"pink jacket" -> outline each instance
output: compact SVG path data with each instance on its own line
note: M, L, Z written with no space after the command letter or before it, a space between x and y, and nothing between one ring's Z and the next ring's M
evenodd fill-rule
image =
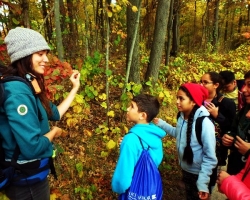
M233 175L226 178L225 178L220 186L220 191L224 193L229 199L230 200L250 200L250 156L249 156L246 164L244 169L241 170L237 175ZM243 176L244 176L244 180L242 181Z

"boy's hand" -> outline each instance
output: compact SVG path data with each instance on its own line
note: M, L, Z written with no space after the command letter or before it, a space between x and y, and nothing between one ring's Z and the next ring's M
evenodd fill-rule
M154 118L153 121L154 124L158 124L159 122L159 118Z
M238 149L239 153L241 153L243 155L247 154L246 153L250 148L250 143L248 143L243 140L238 136L236 136L236 143L235 141L234 146Z

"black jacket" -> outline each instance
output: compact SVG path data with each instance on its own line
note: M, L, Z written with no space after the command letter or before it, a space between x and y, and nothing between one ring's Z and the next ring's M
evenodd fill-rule
M217 118L213 118L211 115L211 118L217 123L218 123L221 130L221 136L231 130L231 126L236 115L236 106L233 100L230 99L226 97L222 97L223 95L219 93L212 101L213 104L217 107L219 107L219 110ZM220 101L221 97L223 99Z

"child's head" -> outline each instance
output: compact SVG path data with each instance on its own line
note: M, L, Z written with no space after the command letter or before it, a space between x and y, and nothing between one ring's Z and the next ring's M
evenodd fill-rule
M210 94L214 92L214 90L217 94L219 92L222 86L222 79L220 75L216 72L208 72L204 74L201 79L201 83L206 89L207 87L207 89Z
M247 104L250 104L250 71L248 71L244 76L245 85L243 86L242 90L244 97L245 100Z
M184 111L190 112L196 104L199 108L203 103L205 99L206 100L208 96L208 92L207 89L199 84L191 83L187 83L182 85L181 85L177 94L177 106L179 111L186 112Z
M222 71L218 74L221 76L223 85L223 91L227 93L233 92L237 84L234 73L230 71L226 70L224 71Z
M157 115L159 112L160 104L156 97L153 96L148 94L139 94L133 98L130 105L127 109L127 120L135 123L139 123L144 121L147 123L148 123L154 119Z

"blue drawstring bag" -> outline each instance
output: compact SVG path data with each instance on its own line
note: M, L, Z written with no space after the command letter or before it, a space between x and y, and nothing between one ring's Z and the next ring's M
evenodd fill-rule
M143 145L140 136L139 138L140 142L142 146L143 150L139 159L135 167L134 173L131 184L130 188L124 193L119 195L119 200L161 200L163 195L162 184L161 176L158 169L156 165L152 159L148 151L149 147L146 150Z

